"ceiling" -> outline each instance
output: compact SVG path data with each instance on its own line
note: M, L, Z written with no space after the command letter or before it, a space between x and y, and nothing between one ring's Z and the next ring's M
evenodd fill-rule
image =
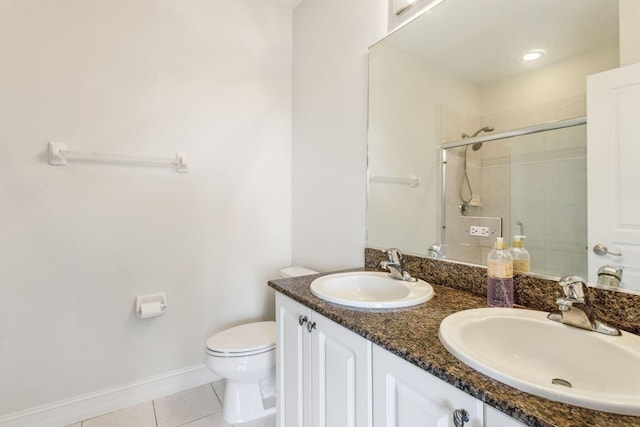
M380 42L405 51L424 60L479 84L487 83L540 66L547 65L597 48L618 44L618 0L445 0ZM540 60L528 62L521 60L522 55L530 49L540 49L547 52Z

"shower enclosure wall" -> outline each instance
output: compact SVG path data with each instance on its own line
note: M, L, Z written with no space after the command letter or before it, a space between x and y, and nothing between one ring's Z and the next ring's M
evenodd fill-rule
M559 276L569 271L586 274L586 162L586 129L584 117L541 125L536 125L517 130L493 133L443 144L442 151L441 244L445 245L444 255L448 258L476 264L484 264L496 235L485 238L470 235L470 226L482 226L493 224L508 243L514 235L525 235L524 245L531 254L531 269L540 275ZM460 195L470 187L474 193L464 200ZM483 147L477 150L469 149L474 145Z

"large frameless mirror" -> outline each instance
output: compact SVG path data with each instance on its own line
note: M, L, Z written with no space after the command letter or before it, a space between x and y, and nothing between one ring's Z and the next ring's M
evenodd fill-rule
M531 272L543 275L586 274L586 133L584 124L586 76L619 67L618 1L614 0L444 0L370 48L367 242L370 247L398 247L405 252L426 256L437 256L482 265L497 233L510 242L514 235L525 235L524 245L531 254ZM572 125L538 131L540 125L568 122ZM490 237L471 235L472 225L474 233L488 233Z

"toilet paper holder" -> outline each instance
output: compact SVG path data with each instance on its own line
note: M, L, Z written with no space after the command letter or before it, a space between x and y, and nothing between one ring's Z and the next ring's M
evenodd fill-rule
M167 307L166 292L159 292L150 294L142 295L137 296L135 309L137 317L142 319L152 317L160 316L164 314Z

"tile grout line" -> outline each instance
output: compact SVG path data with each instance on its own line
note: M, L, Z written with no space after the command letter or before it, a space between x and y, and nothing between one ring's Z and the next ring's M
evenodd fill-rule
M151 401L154 413L154 415L155 423L156 427L158 427L158 418L155 405L155 399L154 399Z
M213 390L214 394L216 397L218 401L221 405L222 407L222 401L215 388L213 385L213 382L209 383L209 384Z

